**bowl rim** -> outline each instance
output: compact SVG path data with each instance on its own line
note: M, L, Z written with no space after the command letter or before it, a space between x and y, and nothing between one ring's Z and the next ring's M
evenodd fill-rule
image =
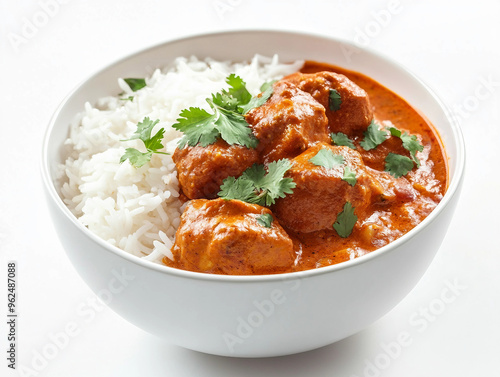
M279 29L236 29L194 34L178 38L169 39L132 52L101 67L79 82L64 98L54 112L45 130L42 143L40 164L43 184L48 197L62 214L81 232L108 252L144 268L161 273L190 279L223 282L270 282L280 280L308 278L354 267L371 261L395 250L409 241L426 228L432 224L457 193L464 178L465 164L465 141L458 121L448 107L431 88L404 65L385 55L368 47L362 47L344 39L316 33ZM92 232L81 223L71 212L57 192L50 173L50 163L48 159L48 144L59 115L78 89L93 78L109 68L152 50L172 44L200 38L225 36L239 34L279 34L289 37L308 37L325 40L341 44L362 50L388 64L399 68L421 85L444 112L447 120L452 130L452 138L455 142L456 152L454 175L450 181L446 193L436 207L421 223L399 238L382 247L362 256L357 257L351 260L328 266L309 270L267 275L224 275L203 273L183 270L152 262L129 253L109 243Z

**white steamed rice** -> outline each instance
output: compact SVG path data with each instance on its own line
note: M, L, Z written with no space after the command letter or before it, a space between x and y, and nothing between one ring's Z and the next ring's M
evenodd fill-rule
M172 128L181 110L192 106L210 109L204 99L226 87L225 79L229 73L235 73L244 79L251 94L256 95L264 82L277 79L297 71L302 67L303 61L298 61L288 64L279 63L277 55L271 58L256 55L250 63L236 64L208 59L201 61L196 58L177 58L168 68L155 70L151 77L146 78L147 86L134 93L122 78L118 79L119 89L125 93L120 96L100 98L95 106L86 102L84 111L77 115L71 125L69 137L66 141L69 151L68 157L61 167L61 194L65 203L77 218L91 231L111 244L139 257L158 263L166 256L172 258L171 249L182 211L176 169L171 157L181 133ZM160 121L155 127L153 134L162 126L165 130L163 144L170 155L154 154L150 162L138 169L131 166L128 161L120 165L120 158L128 147L144 150L141 140L121 141L131 137L137 128L137 123L147 117ZM133 101L124 101L119 98L134 96Z

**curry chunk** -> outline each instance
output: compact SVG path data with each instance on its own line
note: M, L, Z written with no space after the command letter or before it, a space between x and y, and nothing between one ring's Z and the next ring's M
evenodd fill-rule
M331 132L342 132L350 136L365 130L373 119L373 115L368 95L365 91L353 82L343 75L327 71L324 71L312 74L296 73L282 79L294 84L300 89L310 94L320 103L325 107ZM335 90L340 94L341 102L340 107L337 111L330 108L330 90Z
M325 112L325 108L309 94L298 89L295 85L285 81L278 81L273 86L273 94L265 104L250 111L246 116L246 121L251 125L254 134L259 141L257 149L263 162L267 163L284 158L293 158L317 142L329 142L328 122Z
M292 240L274 217L269 228L257 221L261 215L273 216L270 210L264 207L235 200L214 199L210 200L199 199L190 201L182 215L181 222L177 231L172 251L176 262L180 268L193 271L210 273L239 275L279 273L290 270L294 263L295 257Z
M187 146L182 149L176 149L173 157L179 176L179 183L183 192L189 199L208 198L215 198L220 189L223 180L230 176L239 176L249 167L258 161L258 155L256 150L247 148L238 144L230 145L221 139L215 143L205 147L199 146L191 147Z
M317 144L292 160L293 167L287 172L287 176L293 179L296 184L292 194L277 200L273 208L274 213L284 227L296 232L307 233L320 230L331 229L336 220L337 216L343 209L346 202L350 202L359 220L364 217L368 206L373 202L380 199L383 192L383 186L377 181L375 172L365 166L358 152L348 147ZM331 167L317 165L309 161L323 149L332 152L341 163ZM354 186L343 179L346 167L355 172L356 180Z

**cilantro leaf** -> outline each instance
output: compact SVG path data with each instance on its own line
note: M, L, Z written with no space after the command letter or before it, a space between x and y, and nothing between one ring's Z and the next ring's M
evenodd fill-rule
M254 164L249 168L247 169L243 172L242 177L248 180L253 183L254 187L257 189L259 189L265 185L264 178L266 174L266 171L264 165L260 164Z
M266 92L269 88L272 88L273 84L278 80L271 80L273 81L268 81L262 84L260 88L261 93L262 92Z
M213 94L211 99L206 99L212 109L214 109L214 106L225 109L229 111L238 111L238 100L230 95L227 91L223 90L221 93L217 93Z
M336 166L344 164L344 157L341 155L333 153L330 149L321 149L308 161L317 166L322 166L328 169L330 169Z
M229 177L224 180L218 196L226 200L235 199L245 201L249 203L258 204L264 206L269 206L275 203L276 198L284 198L286 194L291 194L293 189L296 185L291 178L284 178L284 174L292 167L290 161L286 159L271 162L267 167L267 174L264 165L256 164L246 170L239 178Z
M402 144L403 142L403 147L409 151L411 155L413 160L417 163L417 166L419 166L419 161L416 157L416 152L422 152L424 148L424 147L418 140L416 135L411 135L409 134L405 133L401 136Z
M248 179L253 182L255 189L259 192L256 203L262 205L268 206L274 204L276 198L285 197L285 194L291 194L295 184L291 178L284 178L284 175L292 166L289 160L283 158L282 160L274 161L268 164L266 173L263 165L255 164L244 172L242 175L243 178Z
M128 159L132 166L138 168L142 166L150 160L153 153L162 154L169 154L158 150L163 148L162 141L165 130L164 128L159 129L154 136L150 136L154 127L160 121L158 120L152 121L149 117L145 117L142 122L137 123L137 129L130 138L122 141L127 141L139 139L143 142L147 152L141 152L134 148L127 148L124 155L120 159L120 163L124 162Z
M389 127L388 130L390 131L391 135L396 137L400 138L402 134L401 130L397 129L399 128L393 127Z
M274 199L285 197L285 194L291 194L293 189L296 185L291 178L284 178L285 173L293 166L288 159L281 159L281 160L270 162L267 167L267 173L261 180L256 182L257 186L261 189L267 191L266 201L266 205L274 204Z
M192 146L199 144L203 147L215 143L218 138L221 138L229 144L237 144L252 148L257 147L258 141L253 134L249 125L242 114L255 106L258 101L254 101L251 95L246 88L244 81L238 76L231 74L226 79L226 83L231 87L227 90L223 90L219 93L212 94L211 98L206 99L213 113L211 114L205 110L195 107L182 110L177 121L172 127L184 133L184 135L179 142L178 147L180 150L187 145Z
M376 147L385 141L388 134L385 130L380 130L377 124L372 120L366 131L364 133L364 139L360 143L361 147L367 151L372 149Z
M342 165L346 162L342 155L333 153L330 149L322 149L316 153L317 154L308 161L317 166L322 166L328 169L331 169L336 166ZM352 170L349 165L346 165L344 169L342 180L346 181L348 183L353 187L357 181L356 176L356 172Z
M355 145L353 143L348 137L347 135L341 132L337 132L339 133L331 133L330 136L332 141L335 145L342 146L347 146L351 148L352 149L356 149Z
M253 134L251 129L243 116L237 112L228 110L221 107L214 106L213 108L218 118L213 124L215 125L215 129L219 132L220 137L229 144L236 144L243 145L249 148L256 148L258 141Z
M130 97L125 97L119 98L120 100L125 101L133 101L134 97L132 96L128 96Z
M237 179L234 177L229 177L224 179L223 183L220 188L222 190L218 193L219 197L220 197L226 200L236 199L250 203L254 203L255 198L256 196L255 191L255 187L251 180L243 179L241 177Z
M151 134L152 130L157 123L159 123L159 120L152 121L149 117L145 117L141 123L140 121L137 125L137 129L132 136L128 140L140 139L144 141L149 139Z
M269 99L273 92L273 85L272 87L273 82L271 82L260 95L251 98L251 99L248 103L241 107L242 114L245 114L252 109L261 106ZM265 86L265 84L263 84L261 88Z
M418 140L416 135L411 135L406 132L402 133L400 130L395 127L390 127L389 130L392 136L395 136L400 138L402 142L404 148L409 151L412 159L419 168L420 166L420 162L416 155L417 151L422 153L424 147Z
M350 202L346 202L343 208L343 211L338 214L336 221L333 225L333 227L336 231L339 236L343 238L349 237L358 219L354 213L354 209Z
M124 80L128 85L133 92L134 90L134 92L139 90L146 86L146 82L144 78L125 78Z
M346 165L344 169L344 174L342 180L346 181L348 183L352 186L353 186L356 184L357 180L356 176L356 172L349 167L349 165Z
M237 100L237 102L243 104L247 104L251 100L252 96L249 92L246 87L246 83L238 76L237 77L234 73L229 75L226 79L226 83L231 87L228 91L228 94Z
M400 178L401 176L405 175L414 168L414 161L408 157L393 153L389 153L385 160L385 171L386 171L396 178Z
M260 223L258 224L267 228L271 228L271 225L274 220L273 216L270 214L263 214L257 217L257 222Z
M339 110L342 103L342 100L340 94L337 90L333 89L332 88L329 92L329 107L331 111L335 111Z
M146 164L148 162L149 162L152 156L152 152L146 151L148 152L141 152L138 150L134 148L127 148L125 151L124 155L121 156L120 160L120 164L124 162L128 159L131 165L135 167L135 168L139 168Z
M163 137L165 130L164 128L160 128L154 136L144 139L143 140L145 146L147 150L157 153L159 153L157 151L163 147L162 143Z
M183 132L184 135L179 142L178 147L181 150L186 144L190 146L195 146L199 143L204 147L215 142L220 135L219 131L213 127L214 122L216 118L216 115L210 114L205 110L195 107L189 107L191 108L182 110L176 123L172 125L173 128Z

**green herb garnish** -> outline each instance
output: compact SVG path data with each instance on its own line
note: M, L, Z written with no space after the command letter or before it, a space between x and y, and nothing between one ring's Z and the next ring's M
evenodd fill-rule
M385 141L388 135L388 133L384 130L379 129L378 125L372 120L366 131L364 133L364 139L360 143L361 147L367 151L373 149Z
M226 78L226 82L230 87L227 92L223 89L223 93L227 94L237 100L238 104L246 104L252 99L252 95L248 91L246 87L246 83L238 76L233 73Z
M268 81L262 84L260 88L261 93L262 92L266 92L269 88L272 88L273 84L278 80L271 80L273 81Z
M133 92L134 90L134 92L139 90L146 86L146 82L145 79L141 78L125 78L124 80L128 85Z
M405 175L413 169L414 165L414 161L408 157L393 153L389 153L385 160L385 171L386 171L396 178L400 178L401 176Z
M259 97L252 97L246 88L245 82L238 76L231 74L226 79L226 83L231 87L227 90L222 90L220 93L212 94L212 98L207 98L206 100L212 110L212 114L204 110L197 107L192 107L182 110L177 121L172 127L178 130L183 131L184 135L179 142L178 147L181 150L186 144L190 146L195 146L199 144L204 147L213 143L220 137L229 144L237 144L245 146L249 148L255 148L258 143L243 115L251 109L260 106L269 98L272 93L272 86Z
M344 169L344 174L342 180L346 181L348 183L352 186L354 186L357 182L356 176L356 172L353 170L347 165L346 165Z
M342 165L346 162L343 156L335 153L328 149L321 149L309 160L312 164L330 169L334 168L336 166ZM351 170L349 166L345 165L344 171L342 179L348 183L352 186L356 185L357 180L355 171Z
M272 83L270 85L265 88L262 92L260 96L258 96L252 97L250 101L246 104L240 107L243 114L245 114L252 109L261 106L269 99L273 92L273 88ZM262 88L266 85L264 84L263 84L261 88Z
M344 164L344 157L341 155L333 153L330 149L321 149L308 161L317 166L322 166L326 168L330 169L336 166Z
M332 88L329 92L329 107L331 111L335 111L339 110L342 103L342 100L340 94L337 90L333 89Z
M275 203L276 198L284 198L286 194L291 194L293 189L296 185L291 178L284 178L284 174L290 169L292 165L288 159L282 159L268 164L267 169L267 174L264 165L256 164L246 170L239 178L229 177L224 180L220 188L221 190L218 194L219 197L228 200L234 199L264 206L269 206Z
M341 132L337 132L339 133L331 133L330 136L332 141L335 145L342 146L347 146L351 148L352 149L356 149L356 148L353 142L349 139L347 135Z
M411 135L406 132L402 133L400 130L395 127L390 127L389 130L392 136L399 137L401 140L404 148L409 151L412 159L419 168L420 166L420 162L416 155L417 151L422 152L424 148L422 144L418 140L416 135Z
M343 211L338 214L336 221L333 226L337 233L340 237L345 238L349 236L352 232L353 228L356 223L358 218L354 213L354 209L350 202L346 202L343 208Z
M128 141L138 139L142 140L146 149L146 152L141 152L134 148L127 148L124 155L120 159L120 163L124 162L128 159L131 165L137 168L141 167L151 159L153 153L162 154L169 154L158 150L163 148L162 141L165 130L162 127L155 135L151 137L152 128L160 121L158 120L152 121L149 117L145 117L142 122L137 123L137 129L130 139L122 140L123 141Z
M271 228L271 225L274 220L273 216L270 214L263 214L259 216L258 215L257 220L258 224L267 228Z

